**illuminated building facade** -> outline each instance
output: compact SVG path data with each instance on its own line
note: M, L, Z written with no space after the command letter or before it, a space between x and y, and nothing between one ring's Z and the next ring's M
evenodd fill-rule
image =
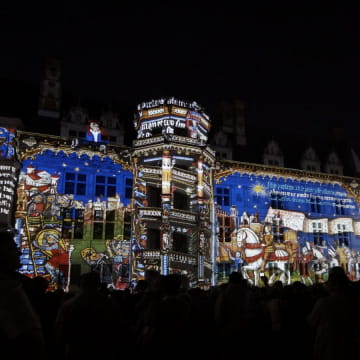
M22 251L20 271L30 276L45 276L53 289L60 287L67 289L71 283L76 283L82 273L92 270L100 272L102 282L120 290L144 278L147 270L154 269L165 275L177 272L187 277L191 286L209 286L226 281L231 271L240 271L253 283L262 285L262 275L267 276L271 282L278 280L288 283L298 280L306 284L326 280L329 268L342 265L351 280L360 280L360 181L356 178L272 166L222 160L216 161L215 153L208 145L209 119L197 102L189 103L169 97L139 104L134 120L137 137L130 148L116 145L101 138L101 129L93 124L92 130L97 136L79 139L32 133L1 128L1 163L2 169L0 183L1 198L0 209L0 222L3 227L11 225L17 229L16 241Z
M172 273L179 273L187 276L191 285L202 283L210 285L214 250L212 242L211 212L213 208L213 193L212 170L215 164L215 154L207 145L208 134L210 127L209 119L196 102L190 103L170 98L139 104L134 123L138 138L134 141L130 156L134 174L133 210L133 245L134 249L132 263L132 276L134 280L143 277L145 269L154 269L165 275Z
M131 200L132 174L126 163L122 163L120 153L124 148L86 140L76 142L72 139L24 132L17 132L17 158L21 165L17 189L17 206L15 216L16 228L18 232L16 238L22 252L20 271L30 276L43 276L50 280L50 288L67 288L71 281L77 282L81 273L92 270L101 272L102 281L116 288L122 288L128 285L131 224L129 206Z
M210 220L213 198L212 178L215 155L207 145L207 136L210 126L208 117L196 103L187 103L173 99L166 99L140 105L136 117L135 127L138 135L131 149L113 145L101 137L102 132L96 121L89 121L88 138L59 137L18 131L17 136L17 159L21 165L17 189L17 204L15 218L18 233L16 240L22 251L22 267L20 271L30 276L45 276L50 282L52 288L67 288L71 282L77 281L81 273L91 270L99 271L103 282L116 288L122 288L145 277L146 270L155 269L163 274L180 273L186 276L192 284L210 284L212 272L214 249L211 244L212 230Z
M297 280L307 284L326 281L329 269L334 266L342 266L351 280L360 280L360 231L359 195L360 185L358 179L291 169L235 162L223 162L221 171L216 172L215 201L218 205L217 214L217 224L219 229L217 262L218 266L218 281L226 281L231 271L236 271L238 267L252 283L261 284L261 275L267 276L271 283L278 280L288 284Z
M13 217L16 205L14 201L17 186L18 176L21 167L15 158L15 138L16 130L13 128L9 128L1 126L0 129L0 229L8 229L13 223ZM2 123L6 123L7 118L2 118ZM15 124L18 124L17 120Z

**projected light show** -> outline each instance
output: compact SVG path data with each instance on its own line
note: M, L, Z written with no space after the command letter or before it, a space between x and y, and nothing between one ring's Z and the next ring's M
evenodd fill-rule
M330 180L328 176L310 177L306 173L284 170L275 172L260 165L231 164L231 169L225 169L216 175L215 197L219 230L219 249L217 259L220 279L226 279L231 271L242 271L245 277L254 284L260 285L260 276L267 276L270 284L279 279L286 285L298 280L308 285L326 281L330 267L342 266L351 280L359 280L360 240L360 227L359 207L356 200L358 196L354 191L353 184L348 180L338 181Z
M252 284L262 286L265 276L271 284L277 281L288 284L298 281L308 285L326 281L331 267L342 266L350 280L360 280L360 242L359 185L356 179L326 174L229 161L216 161L216 154L207 143L211 122L199 104L170 98L164 98L139 104L133 123L137 136L130 148L109 143L99 121L90 120L84 127L85 139L67 138L2 129L2 174L1 185L2 197L0 218L5 222L14 214L17 244L22 251L20 272L30 277L43 276L49 281L50 289L68 289L71 284L77 282L82 274L91 270L100 273L102 284L115 289L134 287L138 281L146 278L147 271L154 270L163 275L180 274L186 278L190 287L197 286L205 288L228 281L231 272L240 272ZM14 138L18 146L13 147Z
M108 148L104 155L104 144L85 141L75 148L71 146L74 142L70 140L64 141L40 135L29 135L25 133L18 133L19 155L22 167L19 178L17 196L16 226L18 230L17 242L22 251L22 264L21 272L30 276L44 276L49 280L51 288L67 288L71 278L77 281L81 273L91 270L101 272L102 280L115 288L127 287L128 282L130 239L130 223L129 206L131 199L132 173L119 161L117 153L121 148Z
M202 283L210 285L212 273L212 252L208 249L214 249L210 221L212 190L210 170L215 164L215 154L206 144L211 121L196 102L191 103L171 98L165 98L139 104L134 123L138 138L133 142L132 161L134 168L134 193L133 244L132 274L134 280L143 279L147 269L154 269L165 275L173 273L181 274L187 277L191 286Z

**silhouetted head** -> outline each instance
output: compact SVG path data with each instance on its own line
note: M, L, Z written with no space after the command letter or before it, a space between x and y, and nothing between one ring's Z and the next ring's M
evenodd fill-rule
M49 282L45 277L41 276L37 276L33 278L33 283L32 281L33 286L33 290L37 293L42 294L40 293L45 293L49 285Z
M234 284L241 284L243 280L243 277L241 272L232 272L229 276L229 283Z
M101 284L100 279L100 274L96 272L89 272L82 274L80 278L80 287L83 291L87 292L91 292L99 290Z
M337 266L330 269L327 283L327 287L328 287L330 291L340 291L347 290L350 284L350 281L346 274L344 270L341 266Z
M181 286L181 275L176 273L175 273L164 276L161 276L161 287L163 291L167 294L176 294L179 290Z
M136 288L135 286L135 291L138 292L142 292L146 290L148 286L148 284L147 280L139 280L137 283Z
M21 266L20 259L20 251L15 242L14 237L12 233L7 231L0 231L0 272L5 273L14 272L18 270Z
M148 283L148 288L150 289L154 289L158 288L160 282L161 276L160 272L156 270L152 269L150 269L146 271L145 275L145 279Z

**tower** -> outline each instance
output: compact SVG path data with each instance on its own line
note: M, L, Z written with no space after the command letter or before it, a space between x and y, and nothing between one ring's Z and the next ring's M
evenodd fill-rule
M165 98L139 104L134 121L137 138L133 143L131 156L134 176L133 189L132 252L132 280L138 280L145 276L146 271L153 269L164 275L176 273L186 276L191 285L198 284L210 284L212 271L214 248L212 232L211 215L213 208L213 192L212 175L215 162L215 153L207 144L210 121L208 117L196 102L191 103L171 98Z
M237 159L241 152L238 150L244 148L247 144L245 117L245 111L246 103L239 99L234 99L221 102L216 110L217 128L213 133L211 143L219 158L224 160Z
M41 89L39 105L38 114L40 117L56 119L60 119L61 92L61 63L59 59L53 58L47 58L46 60L44 72Z

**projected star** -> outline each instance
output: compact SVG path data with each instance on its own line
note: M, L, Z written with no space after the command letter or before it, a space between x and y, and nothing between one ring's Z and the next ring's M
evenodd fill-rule
M265 190L263 186L259 184L255 184L257 185L254 185L252 189L254 193L255 192L258 196L258 194L265 194Z

